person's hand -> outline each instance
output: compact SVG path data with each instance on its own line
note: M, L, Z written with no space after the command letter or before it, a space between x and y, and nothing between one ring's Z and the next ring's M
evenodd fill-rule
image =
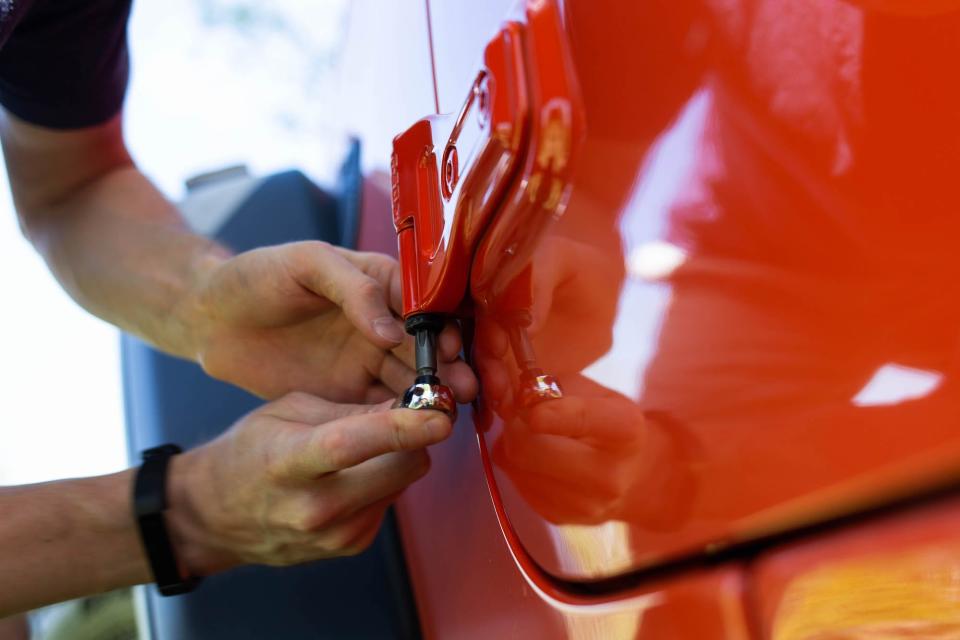
M491 459L530 507L552 523L593 525L612 520L626 520L652 529L672 527L691 505L694 486L688 468L686 449L676 444L684 439L677 425L661 419L648 419L639 403L584 376L582 371L610 349L624 275L623 255L614 251L603 252L591 245L559 236L546 238L538 247L530 268L502 289L503 294L478 313L475 329L474 363L483 384L484 406L479 422L490 430ZM520 362L557 378L564 397L531 401L529 375Z
M543 517L556 524L598 524L611 520L622 520L654 530L670 529L685 517L694 499L696 488L691 468L690 451L679 444L687 439L680 426L658 415L647 416L636 402L583 376L570 373L562 377L565 396L502 414L503 428L492 446L491 455L493 463L505 472L522 497Z
M183 306L195 358L211 376L236 384L262 397L273 398L294 390L306 391L336 402L379 402L400 395L415 378L412 341L395 315L402 309L398 263L387 255L349 251L322 242L308 241L258 249L224 260L207 272ZM451 324L439 338L440 376L453 390L459 402L469 402L477 394L477 382L470 368L457 357L461 347L459 332Z
M385 405L338 405L304 393L293 393L254 411L213 442L173 458L170 470L168 524L178 557L194 575L207 575L241 564L289 565L324 558L359 553L373 541L386 508L408 485L426 473L430 462L425 447L447 438L452 426L446 415L436 411L388 410Z

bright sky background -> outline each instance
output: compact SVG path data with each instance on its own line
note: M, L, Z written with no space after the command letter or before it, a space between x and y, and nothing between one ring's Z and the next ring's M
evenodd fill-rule
M142 0L136 2L131 27L133 78L126 110L128 144L142 169L172 198L180 198L185 177L242 161L258 174L298 165L319 180L331 174L345 142L336 124L335 64L349 15L345 0L275 0L269 4L247 0ZM4 175L0 179L0 289L3 293L0 338L0 484L13 484L100 473L122 468L126 464L117 331L78 308L58 287L41 260L19 234Z

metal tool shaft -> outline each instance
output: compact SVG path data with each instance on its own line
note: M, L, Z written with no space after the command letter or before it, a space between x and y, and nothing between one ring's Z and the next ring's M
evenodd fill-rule
M415 362L418 376L435 376L438 369L436 347L436 336L435 332L427 328L421 328L416 331L414 336L415 342Z

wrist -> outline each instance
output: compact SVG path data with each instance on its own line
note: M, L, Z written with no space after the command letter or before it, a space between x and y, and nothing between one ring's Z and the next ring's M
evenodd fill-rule
M214 511L217 496L212 495L210 474L207 469L205 451L193 450L173 457L170 462L167 481L167 493L168 507L165 513L167 529L177 559L184 573L196 577L204 577L227 569L235 565L217 540Z
M188 283L185 291L171 313L171 317L176 346L174 348L174 354L198 362L216 320L216 310L208 304L204 293L212 275L223 263L231 258L230 251L211 241L201 248L189 263Z

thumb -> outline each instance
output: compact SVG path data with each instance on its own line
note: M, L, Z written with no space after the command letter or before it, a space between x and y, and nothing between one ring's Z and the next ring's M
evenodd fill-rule
M400 322L395 318L388 306L387 293L379 282L365 273L326 242L301 243L302 247L293 266L298 282L315 293L325 297L342 309L345 315L361 334L378 346L385 349L393 348L404 340L405 334Z
M448 417L441 412L398 409L371 413L350 415L321 425L316 428L297 432L287 449L289 458L284 466L290 479L311 480L322 475L355 466L365 461L390 452L418 450L441 441L450 435L452 426Z
M349 404L334 402L303 392L291 392L279 399L267 404L262 408L261 412L289 421L309 425L317 425L350 415L368 414L389 409L395 398L376 404Z

